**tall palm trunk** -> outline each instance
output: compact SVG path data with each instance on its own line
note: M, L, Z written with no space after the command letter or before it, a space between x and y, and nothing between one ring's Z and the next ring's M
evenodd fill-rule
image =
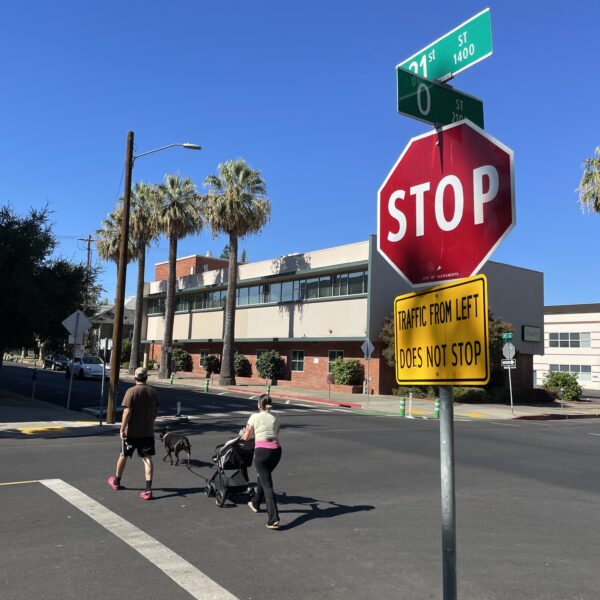
M143 299L146 249L145 244L139 244L137 251L137 259L138 265L136 293L135 315L129 367L129 373L133 374L135 370L139 365L140 359L140 351L141 333L143 313Z
M237 262L238 240L238 236L230 232L228 280L228 288L225 311L224 331L223 340L223 349L219 382L220 386L235 385L236 382L233 368L234 364L234 341L236 300L237 284Z
M173 335L175 305L176 271L176 261L178 240L176 234L171 234L169 238L168 280L167 283L164 336L162 348L159 374L159 378L163 379L169 377L171 373L171 350Z

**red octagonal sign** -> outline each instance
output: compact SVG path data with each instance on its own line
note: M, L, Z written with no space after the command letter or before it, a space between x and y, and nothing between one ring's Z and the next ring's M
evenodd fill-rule
M462 121L411 139L378 192L378 250L396 271L412 286L420 287L475 275L515 224L513 158L513 151L469 121Z

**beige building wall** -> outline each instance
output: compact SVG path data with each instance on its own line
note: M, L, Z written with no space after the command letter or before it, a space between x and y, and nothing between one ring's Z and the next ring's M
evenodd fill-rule
M553 307L548 307L544 319L544 355L534 355L535 385L543 385L544 379L550 369L550 365L559 365L559 370L565 370L569 367L569 372L576 372L577 367L590 366L590 374L582 373L578 375L579 383L585 390L600 391L600 305L580 305ZM579 347L571 345L577 342L573 338L572 333L578 334L581 340L581 334L590 334L590 347ZM550 346L550 338L553 333L558 335L560 347Z

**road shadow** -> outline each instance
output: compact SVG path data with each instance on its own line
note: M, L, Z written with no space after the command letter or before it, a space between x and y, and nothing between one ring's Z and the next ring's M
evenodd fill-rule
M152 491L153 495L152 500L162 500L173 497L183 497L183 498L199 494L204 494L204 487L175 488L169 487L153 487ZM127 490L143 491L145 488L141 488L126 487Z
M290 496L285 493L276 495L278 507L283 507L287 505L301 505L305 508L288 508L280 508L279 513L287 513L289 514L300 513L296 518L285 524L280 526L280 530L289 530L302 525L311 520L316 519L321 519L332 518L347 514L358 512L369 511L376 508L371 505L357 505L353 506L340 504L336 502L319 500L313 498L300 496ZM321 507L324 503L326 507Z

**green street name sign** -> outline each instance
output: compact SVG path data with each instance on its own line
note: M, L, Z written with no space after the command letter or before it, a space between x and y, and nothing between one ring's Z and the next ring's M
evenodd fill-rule
M434 125L446 125L466 119L470 120L483 129L483 105L482 101L474 97L458 91L446 85L421 77L410 71L397 67L398 101L398 112Z
M501 333L501 339L504 340L509 340L513 338L513 333L511 332Z
M467 68L491 55L493 50L492 43L490 9L487 8L402 62L398 66L432 80L447 80Z

